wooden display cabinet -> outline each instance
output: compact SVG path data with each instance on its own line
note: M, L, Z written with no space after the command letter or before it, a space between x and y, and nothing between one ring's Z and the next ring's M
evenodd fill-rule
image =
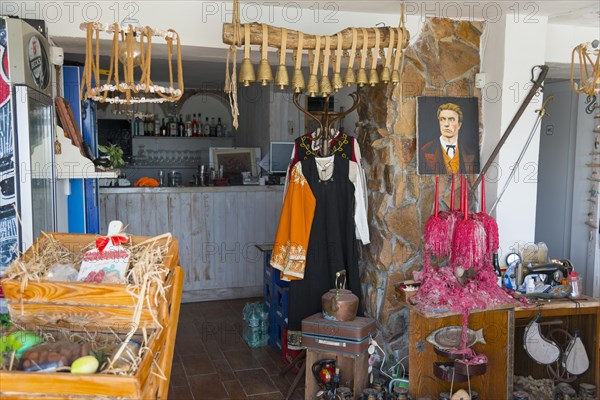
M579 330L590 361L590 368L572 383L577 391L579 384L585 382L600 386L600 300L586 297L576 302L567 299L563 300L541 301L536 306L518 307L514 309L480 310L472 312L469 316L469 328L473 330L484 329L486 344L478 343L473 347L476 351L485 353L489 360L485 375L472 377L470 381L471 389L478 392L481 399L512 399L514 375L531 376L539 379L548 377L546 366L537 364L527 355L523 348L523 337L524 329L528 322L540 312L542 321L557 320L558 325L543 326L543 334L554 327L559 327L573 333L575 329ZM437 361L450 361L435 354L433 347L426 339L429 334L437 329L447 326L461 326L463 318L459 315L430 313L425 315L416 311L412 305L406 304L410 311L409 353L410 373L410 380L409 384L411 395L416 398L437 398L441 392L450 391L451 384L436 377L433 372L433 363ZM468 390L469 382L454 383L453 390L463 389Z

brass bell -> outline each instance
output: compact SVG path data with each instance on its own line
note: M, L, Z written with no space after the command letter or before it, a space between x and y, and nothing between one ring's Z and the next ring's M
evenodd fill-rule
M356 84L356 78L354 70L352 68L348 68L346 72L346 77L345 75L344 83L348 86L352 86L350 85Z
M321 80L320 86L320 90L323 97L327 96L333 92L333 88L328 76L323 76Z
M273 78L272 71L267 59L261 59L258 67L257 74L257 79L261 84L262 86L266 86L268 83L273 81Z
M275 85L276 85L282 90L287 86L289 85L289 78L287 69L285 65L279 65L275 78Z
M371 87L373 87L380 82L379 80L379 76L376 70L377 69L371 69L369 73L369 80L368 82Z
M292 86L296 94L297 93L303 92L301 91L305 89L305 81L301 69L295 69L293 74L292 81Z
M317 75L313 74L311 74L309 78L308 84L306 89L310 97L316 97L319 92L319 84Z
M391 76L391 81L393 84L394 85L398 85L400 82L400 74L398 70L393 70Z
M380 79L383 83L388 84L391 79L391 75L389 67L384 66L382 71L381 74Z
M343 84L342 77L340 73L334 73L333 77L332 78L332 86L334 90L336 92L342 88L343 88Z
M357 83L359 87L363 87L365 84L369 83L367 76L366 69L364 68L359 68L357 76Z
M256 81L256 77L255 73L254 68L250 59L251 58L244 58L241 65L239 78L239 82L243 83L243 86L247 87L251 85L249 84Z

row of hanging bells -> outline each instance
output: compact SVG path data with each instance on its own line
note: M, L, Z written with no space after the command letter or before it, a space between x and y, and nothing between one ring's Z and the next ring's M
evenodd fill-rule
M274 78L267 56L268 44L268 28L267 24L262 24L262 35L261 58L256 73L250 58L250 25L245 23L244 28L245 52L239 75L239 82L246 87L255 81L265 86L272 82L282 90L290 85L297 94L306 91L309 96L326 96L341 89L345 85L350 86L356 84L360 87L367 85L374 86L381 82L385 84L391 83L395 85L400 84L401 74L400 61L403 57L404 29L384 28L389 29L390 39L387 55L380 45L380 28L369 28L376 31L376 46L371 50L367 48L368 38L368 30L364 28L353 28L353 40L351 49L344 51L341 44L341 33L337 37L338 42L334 54L331 48L331 37L316 36L316 50L309 50L309 67L310 73L307 85L301 67L301 62L303 54L303 32L298 32L298 44L294 56L295 66L291 81L285 64L286 50L287 30L282 28L282 45L279 51L279 64ZM356 46L359 30L362 30L363 50L357 50ZM329 62L332 57L334 61L332 80L329 79ZM345 76L341 72L341 61L343 55L346 66ZM354 58L358 58L358 71L354 70ZM378 67L378 60L381 56L382 64ZM367 59L371 63L367 69ZM323 41L325 46L320 46Z

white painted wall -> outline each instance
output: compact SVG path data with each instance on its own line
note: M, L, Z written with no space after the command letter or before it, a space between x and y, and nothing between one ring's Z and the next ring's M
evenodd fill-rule
M531 67L545 63L547 17L538 17L538 23L527 23L508 13L499 24L504 24L504 28L491 23L490 43L486 44L483 57L483 71L490 69L493 80L487 85L501 88L501 98L495 102L490 91L488 99L484 102L486 131L483 162L485 163L491 151L517 111L530 88ZM496 217L499 226L501 259L509 252L512 245L517 241L533 242L535 235L535 226L537 187L537 164L539 152L539 128L528 150L525 154L517 173L504 195L496 210ZM497 168L489 173L489 180L497 180L497 186L490 184L489 205L493 201L504 184L534 125L537 115L534 110L541 105L541 98L534 98L500 152L496 160ZM504 42L497 37L491 38L494 31L499 34L504 30Z
M546 62L551 63L562 63L570 65L572 52L573 48L582 43L586 42L590 42L596 39L600 39L600 26L595 28L570 25L548 24L547 27L546 50Z

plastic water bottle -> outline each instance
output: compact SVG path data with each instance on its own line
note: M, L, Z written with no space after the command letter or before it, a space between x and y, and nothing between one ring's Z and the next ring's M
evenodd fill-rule
M243 312L244 325L243 332L243 336L245 341L249 347L254 348L264 346L268 343L269 335L269 309L263 304L259 302L257 303L249 303L245 305Z

